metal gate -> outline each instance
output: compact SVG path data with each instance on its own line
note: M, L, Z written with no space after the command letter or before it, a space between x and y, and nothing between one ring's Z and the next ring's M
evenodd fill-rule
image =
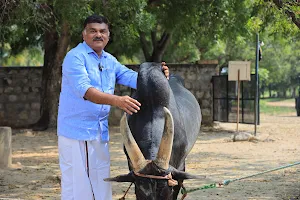
M228 75L222 75L218 76L212 76L213 90L213 120L223 122L237 122L237 92L238 90L237 85L237 81L228 81ZM253 73L251 76L251 81L241 81L240 86L240 106L239 110L240 118L240 123L255 124L255 103L256 85L255 76ZM258 114L257 124L259 124L259 111Z

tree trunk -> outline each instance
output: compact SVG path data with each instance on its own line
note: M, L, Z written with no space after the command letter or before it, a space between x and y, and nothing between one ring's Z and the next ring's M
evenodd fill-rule
M264 92L265 94L264 88L262 88L260 89L260 93L262 97L263 99L264 97Z
M164 32L160 40L153 44L154 48L153 47L152 60L154 62L161 62L166 49L169 44L171 40L171 34L169 33Z
M47 94L49 95L50 104L49 113L50 118L49 125L49 126L54 127L56 127L57 121L58 105L60 92L61 90L62 67L63 60L67 52L69 44L70 44L70 28L68 23L67 22L63 22L62 29L62 31L59 38L58 43L54 65L51 71L51 75L49 81Z
M295 98L296 96L296 87L293 87L292 90L292 98Z
M166 49L169 44L171 40L171 33L168 33L164 32L161 37L159 41L157 41L156 36L156 31L152 31L151 34L151 43L147 41L146 36L144 32L140 32L139 35L140 35L140 39L141 47L143 51L145 59L148 62L161 62ZM153 48L149 48L151 44ZM152 53L150 53L151 50L149 49L152 49Z
M270 83L268 89L269 87L269 98L272 98L272 88Z
M45 50L43 71L42 80L41 106L40 111L40 118L37 123L33 127L33 131L40 131L45 130L49 127L55 127L56 125L57 114L58 106L58 102L60 90L61 80L61 67L63 59L66 54L70 41L69 27L67 23L64 22L62 26L62 31L60 35L56 30L55 26L50 30L46 32L44 46Z
M147 41L146 36L147 35L143 32L139 32L140 38L141 47L146 61L149 62L151 62L150 50L150 46L151 44Z

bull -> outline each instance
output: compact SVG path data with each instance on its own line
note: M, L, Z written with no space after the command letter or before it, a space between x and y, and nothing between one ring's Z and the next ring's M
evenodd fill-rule
M135 184L135 192L137 200L176 200L184 179L199 178L201 176L196 176L185 172L185 159L195 143L199 134L202 117L200 107L196 99L191 92L184 87L183 81L178 75L171 75L169 81L165 77L161 70L160 63L144 63L140 65L138 74L137 89L132 96L141 103L141 108L138 113L128 116L124 115L121 120L120 125L120 129L123 136L125 149L124 150L127 156L130 173L112 178L105 179L106 181L131 182Z

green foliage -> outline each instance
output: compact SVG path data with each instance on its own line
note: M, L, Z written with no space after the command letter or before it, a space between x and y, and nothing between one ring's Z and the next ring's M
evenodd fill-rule
M199 60L200 60L200 53L196 46L191 38L185 38L178 41L174 40L172 40L164 56L164 60L175 63L188 63L195 62Z
M4 6L2 11L4 14L0 20L1 24L0 29L0 38L3 47L4 42L9 44L11 47L9 54L16 54L22 51L26 47L33 47L37 45L41 42L41 30L49 27L45 19L47 19L49 15L43 9L39 10L39 6L37 3L27 0L22 0L16 1L5 2L6 7Z
M259 71L259 78L261 79L259 79L261 83L262 84L266 85L270 84L269 73L269 71L268 70L264 68L260 68Z
M4 64L0 66L6 67L7 66L27 66L25 67L32 66L43 66L43 52L41 48L40 48L32 47L34 48L30 48L23 50L20 54L13 56L7 57L2 61L3 63Z
M260 28L260 32L264 31L265 28L268 28L269 33L275 34L278 33L287 35L296 34L297 34L299 30L296 25L292 22L291 18L285 13L285 9L280 9L275 5L274 1L262 0L255 0L254 8L255 16L259 17L263 24L261 24ZM293 1L282 1L284 6L288 5L288 3Z
M88 15L93 13L87 0L52 0L48 1L42 0L38 0L34 1L30 0L22 0L18 1L10 1L14 3L6 3L11 6L11 9L6 9L7 13L1 20L1 40L11 44L11 46L17 47L12 49L14 54L20 52L24 47L33 46L43 43L43 37L42 37L46 30L50 30L56 28L60 34L60 27L64 21L67 21L71 28L70 34L78 33L78 29L82 30L82 22L86 17Z
M263 48L263 58L260 64L260 81L266 86L271 83L276 90L284 90L289 87L296 87L299 70L300 40L299 30L285 13L286 9L299 15L299 7L284 1L284 9L279 10L273 1L257 0L245 0L241 1L233 0L216 0L212 1L206 0L170 0L153 0L149 1L143 0L105 0L101 1L95 0L21 0L19 1L10 1L0 18L1 42L1 62L8 66L14 56L21 52L26 48L30 53L32 48L42 46L45 32L54 28L60 33L62 24L66 22L70 27L71 42L70 49L82 40L81 35L83 20L89 15L94 13L107 16L111 23L111 41L106 49L126 63L138 63L146 60L142 55L140 39L141 33L145 34L149 53L158 45L163 34L167 33L172 36L164 53L163 60L167 62L185 63L194 62L200 59L209 59L218 60L221 66L226 66L229 60L252 60L252 70L254 70L255 58L255 34L259 31L261 40L266 44Z
M272 83L273 88L283 92L287 90L287 88L291 88L295 87L299 84L297 78L300 74L300 49L299 51L300 44L299 39L298 41L299 36L285 37L283 35L280 37L276 36L272 36L263 36L263 41L264 39L265 46L263 46L263 58L260 64L260 69L267 69L269 72L269 78L268 83Z
M248 29L252 32L256 33L260 32L261 27L263 23L263 21L258 17L254 16L249 19L247 24L246 25Z
M120 56L119 61L121 63L126 65L127 64L139 64L140 62L138 58L136 57L131 58L131 59L124 56Z

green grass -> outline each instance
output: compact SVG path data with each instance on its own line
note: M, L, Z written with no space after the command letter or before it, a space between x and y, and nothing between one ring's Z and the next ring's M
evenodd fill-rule
M283 99L277 98L273 98L271 99L260 99L260 113L262 113L272 115L276 115L290 113L294 113L296 114L295 104L295 100L294 98L290 99ZM293 105L292 107L284 106L274 106L266 104L269 102L278 102L289 103Z
M295 99L293 98L286 99L284 98L268 98L266 99L260 99L260 101L271 102L287 102L294 103L295 101Z

